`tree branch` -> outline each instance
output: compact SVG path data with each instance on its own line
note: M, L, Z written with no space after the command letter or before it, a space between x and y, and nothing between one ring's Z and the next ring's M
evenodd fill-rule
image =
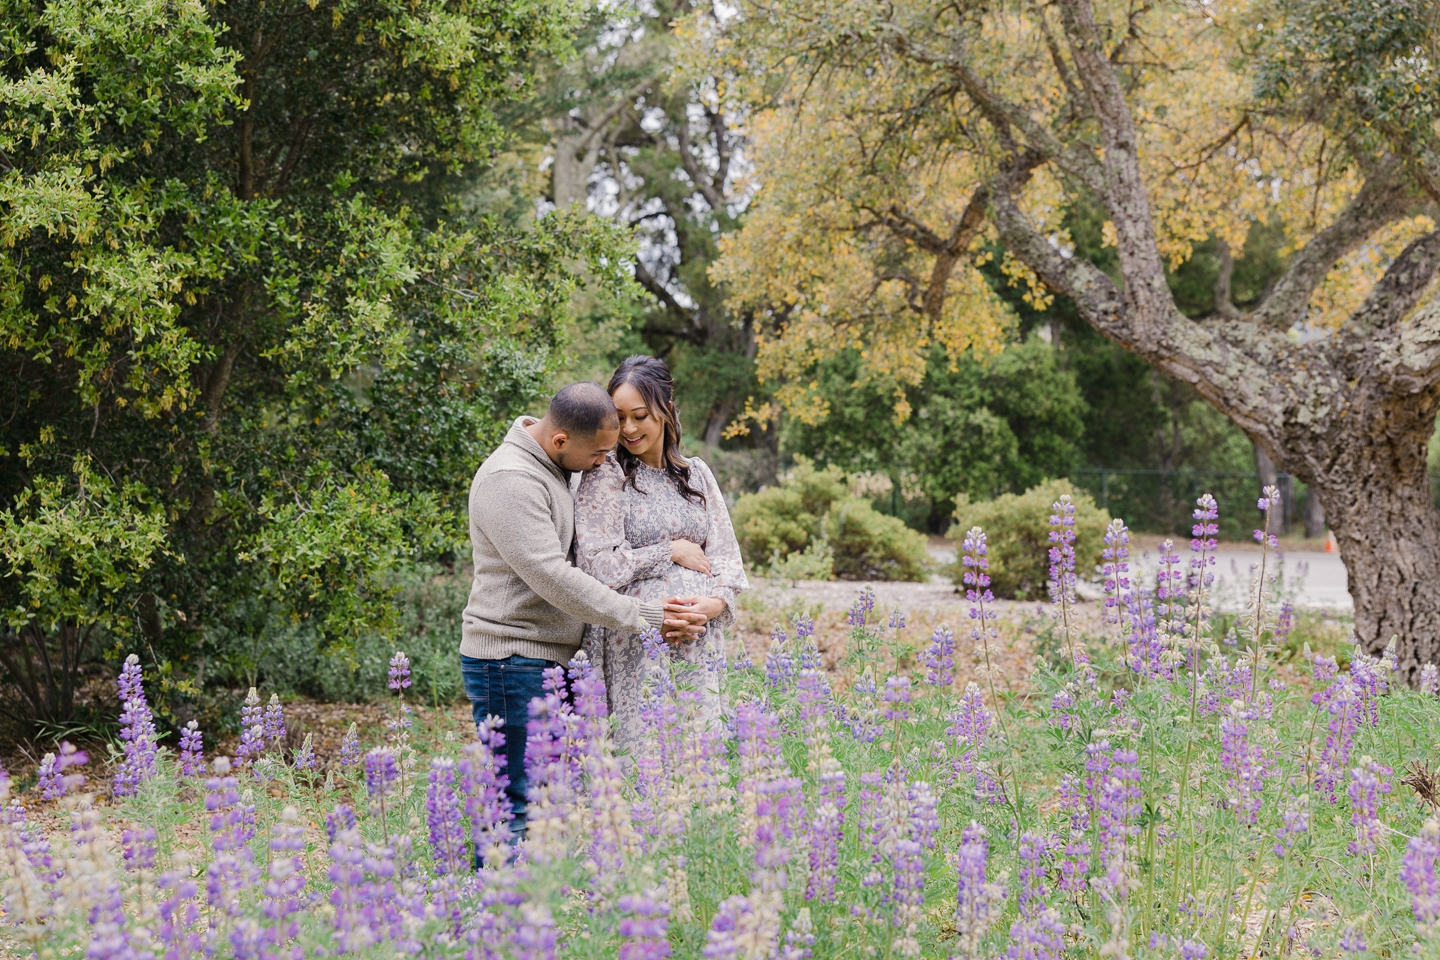
M678 148L683 167L692 182L714 212L724 214L726 205L724 196L706 172L702 170L690 146L689 127L689 117L683 115L678 125Z
M1105 182L1100 193L1116 231L1118 253L1126 283L1124 297L1136 310L1131 322L1148 326L1170 317L1175 309L1159 250L1138 154L1138 142L1133 121L1114 65L1107 56L1090 0L1060 0L1059 5L1076 70L1089 98L1093 112L1101 128Z
M1340 257L1353 250L1379 228L1401 216L1409 205L1410 199L1405 185L1398 175L1401 166L1399 159L1390 154L1367 179L1359 192L1333 222L1309 241L1294 257L1268 297L1251 316L1257 323L1285 330L1302 317L1312 294Z
M1228 244L1223 238L1217 238L1217 253L1220 263L1219 271L1214 286L1215 314L1228 319L1238 319L1241 315L1239 310L1234 306L1231 295L1231 285L1234 263L1233 256Z
M1105 195L1107 188L1104 171L1094 156L1082 149L1076 150L1066 145L1049 129L1037 121L1023 107L997 95L964 61L956 61L949 64L968 96L995 127L1013 126L1019 130L1026 142L1027 147L1042 154L1076 177L1098 195Z
M1398 322L1418 303L1421 296L1440 271L1440 229L1411 242L1390 267L1358 310L1352 316L1350 322L1360 331L1376 330Z
M638 282L648 291L659 300L666 309L671 312L688 327L695 325L694 318L692 312L683 306L674 296L648 269L641 260L635 259L635 275Z

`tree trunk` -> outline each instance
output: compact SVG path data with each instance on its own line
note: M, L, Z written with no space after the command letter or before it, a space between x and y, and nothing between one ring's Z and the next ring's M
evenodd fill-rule
M1325 511L1318 492L1315 488L1311 487L1307 491L1303 512L1304 534L1306 538L1313 539L1325 536Z
M1425 453L1440 407L1440 297L1427 292L1440 267L1440 231L1418 238L1397 257L1363 303L1340 328L1301 344L1290 341L1285 332L1303 316L1315 291L1335 263L1387 224L1415 211L1415 190L1398 153L1380 156L1352 201L1295 254L1266 300L1247 316L1193 321L1180 312L1168 286L1139 157L1140 144L1119 74L1089 0L1056 0L1086 101L1079 111L1095 118L1099 142L1064 143L1025 106L1004 100L964 60L954 65L959 82L1009 147L1009 157L992 182L993 214L1002 243L1052 288L1072 298L1088 324L1170 376L1188 383L1260 445L1277 465L1319 492L1349 572L1357 639L1374 655L1398 635L1401 666L1412 683L1422 664L1440 659L1440 515L1430 499ZM1039 157L1058 166L1101 199L1115 232L1120 284L1084 258L1063 256L1016 202Z
M1298 451L1296 470L1309 483L1312 496L1318 493L1347 569L1350 592L1355 604L1355 634L1372 653L1380 651L1392 636L1397 636L1402 674L1413 681L1423 663L1440 663L1440 516L1430 497L1426 452L1437 400L1433 388L1427 396L1361 405L1330 438L1311 435L1309 447Z

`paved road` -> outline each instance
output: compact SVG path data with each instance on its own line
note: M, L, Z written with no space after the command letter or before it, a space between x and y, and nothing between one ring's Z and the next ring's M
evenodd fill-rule
M1353 602L1348 591L1346 570L1338 554L1295 551L1282 556L1279 569L1281 593L1299 606L1343 613L1353 612ZM1258 547L1226 544L1219 548L1215 570L1217 575L1216 602L1219 609L1230 613L1244 609L1251 578L1250 565L1259 562L1260 554ZM1152 585L1159 551L1152 545L1132 547L1132 567L1140 569ZM930 553L941 563L954 563L954 549L932 543ZM1188 569L1190 554L1187 543L1181 543L1177 551L1181 557L1182 569Z

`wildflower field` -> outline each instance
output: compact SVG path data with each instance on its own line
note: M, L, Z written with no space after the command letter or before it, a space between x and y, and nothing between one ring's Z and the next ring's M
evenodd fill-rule
M1417 692L1397 680L1393 658L1312 656L1281 668L1292 612L1274 595L1274 540L1263 533L1247 612L1223 633L1210 616L1217 506L1202 496L1188 551L1165 544L1155 584L1130 579L1128 532L1119 520L1107 530L1102 635L1080 630L1069 498L1055 503L1050 554L1056 662L1040 662L1026 692L998 696L990 660L999 639L987 579L985 533L971 529L961 549L971 620L936 632L916 663L893 642L904 616L875 611L872 593L856 600L842 672L824 671L803 617L777 634L763 667L743 656L683 670L649 637L647 736L639 756L617 757L608 738L604 688L582 657L551 673L548 697L534 701L526 744L530 819L523 843L511 843L502 754L517 748L487 724L467 743L426 736L405 706L410 664L401 653L391 662L392 718L384 730L352 731L335 758L285 748L284 708L251 692L235 757L206 757L202 731L190 725L173 751L159 744L136 657L121 672L122 740L110 783L86 782L87 756L67 743L43 762L38 789L6 799L0 833L4 910L0 949L47 958L291 958L331 956L711 958L834 957L1185 958L1439 954L1439 789L1428 768L1440 724L1435 668L1426 667ZM701 684L721 684L731 712L707 718ZM982 681L956 690L957 657L974 657ZM1267 488L1259 509L1274 510L1276 495Z

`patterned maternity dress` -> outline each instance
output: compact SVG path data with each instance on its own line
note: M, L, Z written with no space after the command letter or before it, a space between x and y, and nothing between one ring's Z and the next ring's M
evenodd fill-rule
M585 474L576 493L575 530L576 563L580 569L622 593L645 601L686 595L717 597L725 601L725 612L709 621L705 636L669 648L671 657L701 667L706 714L717 718L723 710L714 664L724 649L724 630L733 623L735 596L748 587L740 552L725 502L709 467L698 458L690 458L691 486L705 495L703 504L685 498L668 472L639 463L634 484L626 484L624 472L612 454L603 465ZM638 634L625 634L592 625L586 628L584 650L601 671L607 688L617 749L631 752L644 734L639 714L642 692L644 651ZM687 539L702 546L712 570L709 576L681 566L671 561L673 539Z

